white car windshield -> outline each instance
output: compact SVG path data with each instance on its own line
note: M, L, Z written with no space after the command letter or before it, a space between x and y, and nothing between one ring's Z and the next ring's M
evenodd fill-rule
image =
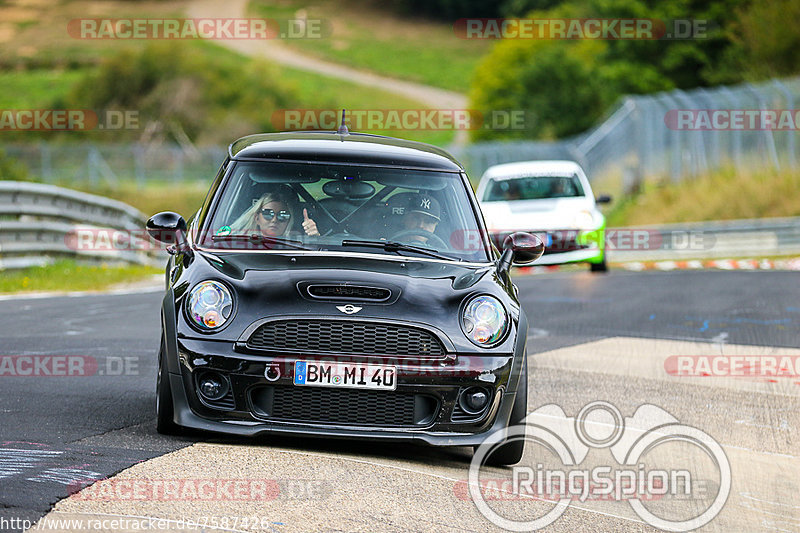
M460 173L337 164L263 162L236 162L218 197L198 242L203 247L232 249L281 250L290 249L340 251L437 258L460 261L486 261L491 257Z
M502 180L491 180L488 185L484 194L483 202L502 201L529 200L572 197L580 197L585 195L584 191L579 178L575 173L570 175L548 175L528 176Z

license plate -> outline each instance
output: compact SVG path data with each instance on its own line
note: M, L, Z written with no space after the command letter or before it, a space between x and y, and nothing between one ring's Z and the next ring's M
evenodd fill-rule
M397 385L395 366L352 363L342 363L318 361L295 361L293 383L299 386L313 386L389 390L395 390Z

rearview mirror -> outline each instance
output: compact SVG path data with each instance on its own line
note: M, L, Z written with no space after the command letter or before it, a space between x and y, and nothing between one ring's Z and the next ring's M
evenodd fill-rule
M604 194L599 196L595 200L597 204L608 204L612 202L612 198L610 195Z
M151 217L146 224L146 229L149 235L157 241L172 245L175 245L175 251L185 252L190 250L186 238L187 226L183 217L176 213L172 212L162 212Z
M497 268L498 274L502 274L507 273L512 264L522 265L530 263L538 259L543 255L545 248L543 241L537 236L523 232L516 232L506 237L503 244L503 251Z

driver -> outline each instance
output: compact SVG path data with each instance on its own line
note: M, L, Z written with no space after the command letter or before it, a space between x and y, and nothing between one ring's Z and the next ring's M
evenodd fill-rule
M413 237L414 242L419 242L423 244L427 244L429 238L426 234L433 234L437 226L441 219L441 210L439 202L433 197L423 194L419 194L412 198L406 210L403 219L403 226L406 231L421 230L425 233L414 234Z

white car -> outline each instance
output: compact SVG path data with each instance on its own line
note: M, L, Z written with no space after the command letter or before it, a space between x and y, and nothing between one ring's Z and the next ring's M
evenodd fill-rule
M482 176L477 191L477 196L492 240L500 250L506 236L519 230L537 234L544 239L546 247L545 254L533 265L547 265L580 262L588 262L592 271L607 271L605 248L605 216L597 209L597 203L609 203L612 199L605 195L595 199L591 187L583 169L574 161L525 161L491 166Z

